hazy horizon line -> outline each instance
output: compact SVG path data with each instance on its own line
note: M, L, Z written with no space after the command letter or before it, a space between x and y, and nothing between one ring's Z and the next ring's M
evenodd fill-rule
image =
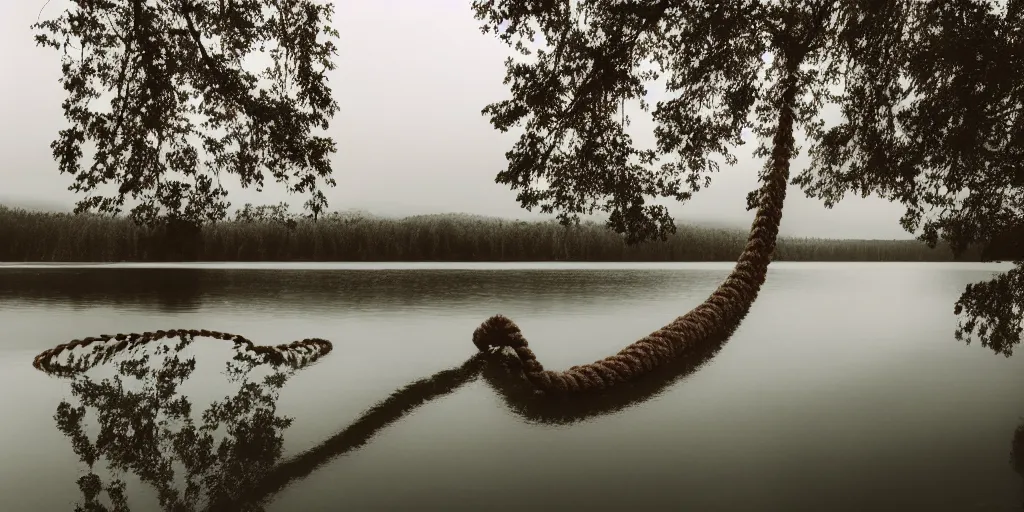
M524 211L523 213L536 218L526 219L468 212L453 211L426 213L399 214L395 213L375 213L365 208L353 207L327 211L325 215L335 214L361 216L373 219L382 219L398 221L413 219L419 217L467 217L482 221L488 220L495 221L522 222L527 224L558 222L556 216ZM40 214L71 214L73 207L53 208L58 203L44 200L10 201L6 198L0 198L0 207ZM686 221L676 219L676 226L680 228L690 228L707 229L743 233L748 231L750 227L733 222L709 220L705 219ZM780 234L780 238L794 240L804 239L809 240L887 242L919 242L918 238L840 238L792 235L784 235ZM607 220L598 215L582 215L579 224L592 224L601 225ZM229 217L223 221L231 222L235 220ZM127 218L123 213L116 218ZM273 204L253 206L274 206ZM236 213L242 208L235 208ZM289 208L289 214L294 214Z

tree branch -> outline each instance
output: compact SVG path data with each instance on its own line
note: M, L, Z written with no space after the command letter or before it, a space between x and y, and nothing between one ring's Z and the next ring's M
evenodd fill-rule
M187 0L182 3L182 7L180 11L186 22L187 31L196 44L205 67L219 79L213 87L224 98L237 104L250 118L262 120L263 116L258 115L260 111L254 103L251 97L247 94L232 95L225 88L227 83L231 81L225 72L209 54L203 44L201 35L196 27L191 15L195 8L194 4ZM204 83L202 88L207 89L211 88L210 83Z

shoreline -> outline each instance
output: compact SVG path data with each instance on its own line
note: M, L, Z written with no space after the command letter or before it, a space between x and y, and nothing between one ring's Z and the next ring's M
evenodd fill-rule
M171 269L194 270L252 270L319 271L327 270L348 271L408 271L509 270L553 270L688 270L729 271L736 262L725 261L703 262L538 262L119 262L115 263L93 262L42 262L38 263L0 262L0 270L63 269ZM869 266L909 266L918 267L1002 271L1014 268L1014 264L1009 262L901 261L778 261L772 263L768 270L812 269L816 267L823 269L850 268Z
M747 244L748 231L680 224L666 240L627 245L621 236L599 223L588 221L568 227L553 221L513 221L463 214L441 214L398 219L338 213L325 215L316 222L300 217L242 218L186 229L138 226L126 218L35 212L0 207L0 261L10 263L155 263L159 262L392 263L426 262L437 263L637 263L734 262ZM943 243L932 249L919 240L826 239L779 237L773 261L830 262L924 262L980 261L980 250L969 250L958 259Z

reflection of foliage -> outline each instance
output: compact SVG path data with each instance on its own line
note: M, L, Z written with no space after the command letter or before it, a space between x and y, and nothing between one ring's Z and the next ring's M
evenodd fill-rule
M77 511L129 511L122 474L129 472L154 488L162 510L193 511L205 502L206 508L218 510L225 501L235 499L237 492L262 479L282 455L283 431L293 420L276 414L278 394L288 378L305 365L296 359L275 357L275 351L240 349L226 366L229 382L240 384L236 395L212 403L198 424L192 417L192 405L186 396L178 396L178 387L190 377L195 369L195 357L181 358L178 354L195 340L187 331L177 331L179 342L174 345L162 344L153 346L153 350L116 363L117 375L97 382L82 373L73 375L72 394L82 402L77 406L62 400L55 415L58 429L71 439L73 449L90 470L77 481L85 500L76 506ZM94 345L92 362L110 359L110 346L129 352L144 345L137 339L153 340L143 335L126 335L136 343L120 345ZM93 441L87 433L84 420L88 409L95 409L99 432ZM113 478L105 485L95 471L95 464L105 457ZM260 381L252 379L253 369L268 365L272 371ZM183 491L175 486L176 466L184 468ZM125 380L128 376L142 383L139 390L127 389ZM98 498L104 490L112 507L102 504ZM151 353L161 357L162 361L151 365ZM65 370L71 366L89 368L90 364L62 365ZM314 344L314 348L326 352L323 346Z
M968 285L955 307L955 313L961 316L961 321L956 332L957 339L970 342L972 335L976 335L982 345L1008 357L1012 355L1013 347L1022 341L1022 323L1024 312L1024 261L1020 261L1015 268L988 281Z

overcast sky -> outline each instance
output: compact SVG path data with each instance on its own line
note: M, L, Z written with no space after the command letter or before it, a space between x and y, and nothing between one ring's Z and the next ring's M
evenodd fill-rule
M479 112L488 103L507 98L503 61L509 50L494 37L481 34L470 10L470 0L353 0L336 2L335 24L341 35L337 69L330 83L341 108L329 131L340 147L332 162L338 186L326 192L332 210L356 208L383 215L454 212L523 218L537 217L519 208L514 192L494 182L495 174L505 167L504 153L515 142L515 135L498 133ZM0 0L0 120L0 202L70 209L77 197L66 189L72 178L58 173L49 145L65 123L59 106L65 97L59 83L59 52L35 46L29 26L43 8L43 19L57 16L67 0L25 0ZM818 200L807 199L797 187L790 187L782 225L783 235L854 238L910 238L897 224L903 208L876 198L849 197L829 211ZM716 174L712 185L684 205L669 204L678 221L748 226L753 214L745 209L745 193L757 187L757 172L762 163L749 155L750 143L738 154L739 163ZM297 207L306 200L272 186L260 194L230 184L231 204L288 202ZM794 161L793 175L807 163L802 157ZM653 141L649 128L640 143Z

